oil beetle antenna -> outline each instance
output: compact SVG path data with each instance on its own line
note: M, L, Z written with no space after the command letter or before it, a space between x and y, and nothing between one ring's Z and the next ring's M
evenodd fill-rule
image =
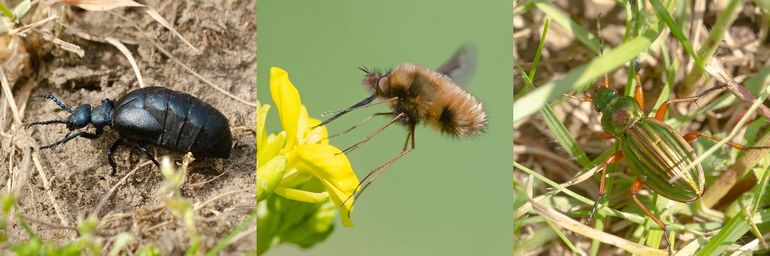
M57 104L60 108L70 113L72 113L72 110L58 99L54 96L49 94L44 94L46 95L36 95L39 97L46 98L51 100Z
M39 97L49 99L53 101L55 103L62 109L68 112L68 113L72 113L72 110L58 99L54 96L49 94L41 94L35 96ZM27 128L37 125L61 124L67 124L68 122L64 120L48 120L44 121L39 121L27 124L26 125Z

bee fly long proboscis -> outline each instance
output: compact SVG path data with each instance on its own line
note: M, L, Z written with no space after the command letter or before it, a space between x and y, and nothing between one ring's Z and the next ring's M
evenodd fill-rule
M393 116L389 121L362 140L345 149L341 153L348 153L367 142L394 123L401 123L407 127L407 135L401 152L383 164L369 172L360 182L352 194L342 202L341 207L351 198L358 198L374 180L396 161L416 148L414 131L417 124L423 122L445 134L460 138L478 135L484 131L487 121L487 116L480 102L461 87L458 82L466 83L475 69L475 50L470 44L465 44L456 51L453 56L440 67L435 70L409 63L401 64L385 73L363 67L358 68L365 72L363 84L370 92L370 96L345 109L329 112L335 114L315 127L327 124L353 110L379 104L388 104L392 112L375 113L352 127L331 137L347 133L367 122L376 116L385 115ZM378 98L383 100L375 102Z

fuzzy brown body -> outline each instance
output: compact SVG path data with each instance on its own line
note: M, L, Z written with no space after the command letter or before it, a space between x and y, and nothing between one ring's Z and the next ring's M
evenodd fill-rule
M397 98L389 103L394 115L403 113L407 116L400 121L407 126L413 126L422 121L447 134L459 137L463 137L476 135L483 131L486 125L487 117L480 102L447 76L430 69L418 65L406 63L398 66L385 75L380 75L376 73L369 73L364 82L375 95L385 100Z

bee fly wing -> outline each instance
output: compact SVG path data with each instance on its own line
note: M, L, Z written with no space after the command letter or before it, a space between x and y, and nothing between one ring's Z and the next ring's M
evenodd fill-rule
M469 82L475 70L477 56L475 47L471 43L466 43L459 48L445 63L435 70L438 72L448 76L457 84L463 86Z

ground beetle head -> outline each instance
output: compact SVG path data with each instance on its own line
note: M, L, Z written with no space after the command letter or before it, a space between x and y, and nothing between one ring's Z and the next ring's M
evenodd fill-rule
M608 88L600 87L593 91L591 97L594 104L594 109L598 112L602 112L609 107L612 102L619 97L615 91Z

